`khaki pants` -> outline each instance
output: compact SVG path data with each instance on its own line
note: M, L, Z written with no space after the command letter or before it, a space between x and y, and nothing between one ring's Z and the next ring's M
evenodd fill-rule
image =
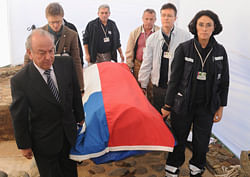
M134 63L134 67L133 72L136 79L139 84L140 84L138 81L138 76L139 72L142 62L142 61L135 59ZM148 85L147 88L147 96L148 100L152 103L153 98L153 94L152 92L153 86L151 82L151 80L150 80Z

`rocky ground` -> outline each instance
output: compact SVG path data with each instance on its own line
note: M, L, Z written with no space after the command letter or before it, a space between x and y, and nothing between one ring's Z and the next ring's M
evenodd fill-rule
M11 127L10 119L6 112L11 101L9 81L10 77L18 71L22 66L18 66L14 67L8 67L0 68L0 172L0 177L5 177L8 173L12 177L39 177L34 160L27 160L21 156L19 151L17 150L13 136L9 135L13 130L8 131ZM108 177L112 176L127 177L164 177L164 170L165 160L167 153L161 152L152 152L144 155L131 157L121 161L98 165L89 160L84 161L78 165L78 169L79 177ZM211 177L215 176L220 177L234 177L239 176L241 171L241 177L246 177L250 175L249 168L250 168L249 157L249 151L243 153L242 158L244 161L241 162L244 168L240 168L240 160L235 157L229 150L224 147L222 143L217 142L210 145L207 157L208 164L207 169L204 174L204 177ZM188 161L191 157L191 152L188 148L186 151L186 160L181 169L181 176L189 176ZM7 135L1 132L1 131L11 132ZM9 129L7 124L9 124Z
M98 165L94 164L91 160L86 160L79 164L78 165L78 171L79 177L164 177L164 173L165 159L168 153L162 152L151 152L143 155L134 156L120 161L114 162ZM40 177L36 167L34 159L28 160L21 156L20 151L17 150L16 145L14 140L10 141L4 141L0 142L0 177L6 177L1 175L1 171L9 175L9 177ZM189 176L188 161L191 157L191 152L187 148L186 153L187 160L183 166L182 166L180 174L181 177L185 177ZM207 169L203 177L214 177Z

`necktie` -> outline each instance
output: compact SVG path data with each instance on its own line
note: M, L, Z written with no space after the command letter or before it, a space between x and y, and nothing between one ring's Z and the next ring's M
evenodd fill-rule
M55 97L58 102L60 102L60 99L59 92L56 87L54 81L52 79L50 74L51 70L52 69L48 69L47 71L46 69L44 73L47 77L47 84L49 87L52 93Z

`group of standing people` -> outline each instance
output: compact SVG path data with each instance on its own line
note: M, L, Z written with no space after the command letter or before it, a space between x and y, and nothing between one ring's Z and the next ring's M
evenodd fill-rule
M194 35L193 39L188 33L174 25L177 17L177 9L173 4L167 3L162 6L160 11L161 21L161 28L154 25L155 19L155 11L146 9L143 15L143 25L135 29L130 35L128 42L126 53L127 63L145 94L152 97L152 105L161 113L164 118L170 116L171 125L177 144L172 152L168 155L165 168L166 177L177 177L179 174L179 169L185 161L185 147L187 138L192 128L192 147L193 155L189 162L190 176L199 177L203 174L206 163L206 155L210 138L213 123L221 120L223 112L223 107L227 106L227 102L229 83L229 70L227 54L223 46L218 43L213 36L222 32L222 26L218 17L215 13L209 10L200 10L194 17L189 24L189 31ZM152 91L149 90L152 85Z
M189 30L193 35L193 39L189 33L175 26L178 11L173 3L167 3L160 8L161 27L155 25L156 13L153 9L145 9L142 18L143 24L130 33L125 54L128 66L145 94L157 110L161 113L164 118L170 116L172 130L177 142L173 152L169 153L166 163L165 170L167 177L178 177L180 166L185 162L185 145L187 137L192 127L193 135L192 141L193 155L189 162L190 176L201 176L204 171L210 136L213 123L221 120L223 109L227 104L229 81L229 71L227 55L224 47L215 40L214 36L222 31L222 26L218 17L215 13L209 10L203 10L198 12L189 24ZM59 3L50 3L46 9L46 16L48 24L38 29L33 30L27 39L26 44L25 67L11 79L11 88L13 101L10 108L18 147L26 158L30 159L34 154L41 177L77 177L76 163L68 158L70 148L74 145L76 137L76 123L85 127L81 94L84 90L83 79L83 65L81 44L77 33L64 18L64 11ZM122 61L126 61L121 48L119 31L114 21L110 20L110 6L101 4L98 9L98 17L87 24L83 38L83 43L86 61L90 64L108 61L117 61L117 50Z

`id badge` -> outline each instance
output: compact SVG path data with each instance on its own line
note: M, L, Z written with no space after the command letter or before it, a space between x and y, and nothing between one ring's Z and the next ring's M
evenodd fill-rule
M168 52L164 52L164 53L163 57L167 59L170 59L171 58L171 54Z
M111 42L110 41L109 37L105 37L104 40L105 44L107 42Z
M198 72L197 76L197 80L206 80L206 72Z

